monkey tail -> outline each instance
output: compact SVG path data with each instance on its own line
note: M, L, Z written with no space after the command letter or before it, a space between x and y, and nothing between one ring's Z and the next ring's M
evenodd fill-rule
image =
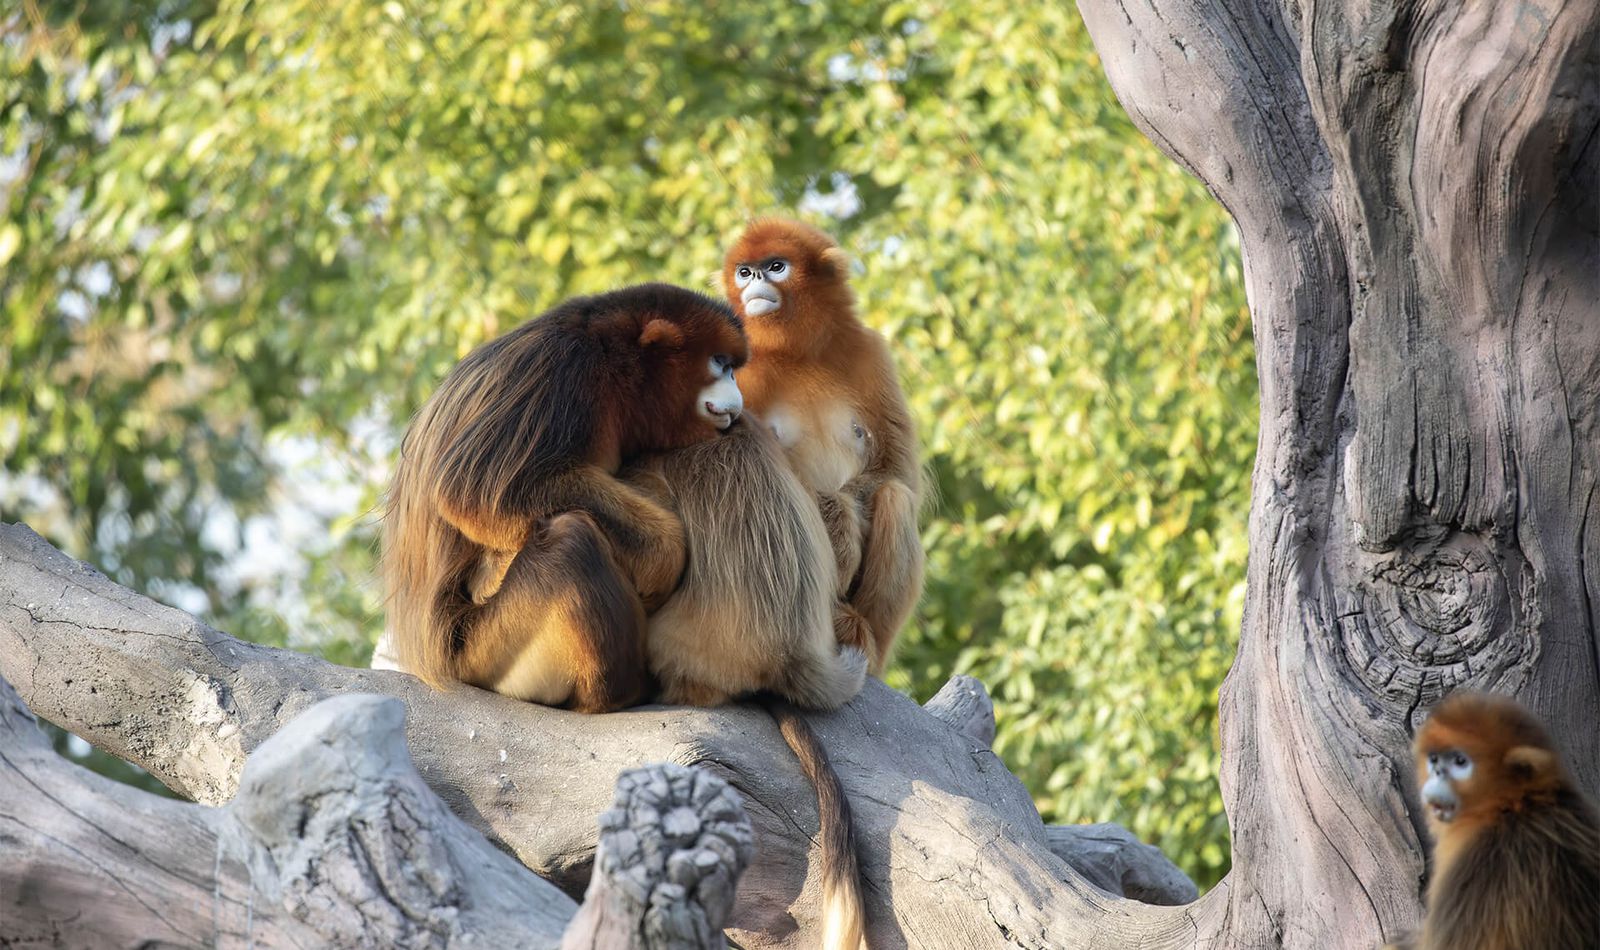
M865 652L853 646L841 646L837 650L813 651L808 649L791 656L782 684L773 688L787 699L803 708L819 710L835 710L855 697L864 686L868 662Z
M821 947L825 950L858 950L864 946L864 915L859 864L849 805L843 788L823 746L797 709L784 699L769 695L763 702L817 793L822 858L823 924Z

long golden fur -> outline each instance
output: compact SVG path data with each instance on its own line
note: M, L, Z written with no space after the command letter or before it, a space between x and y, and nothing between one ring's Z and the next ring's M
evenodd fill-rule
M570 302L472 353L452 372L412 424L403 446L385 525L385 569L392 633L401 666L436 684L455 679L534 701L598 713L648 699L656 682L665 702L713 706L750 693L763 699L819 795L827 948L858 947L863 925L859 875L847 800L824 750L793 704L812 709L836 709L860 691L868 661L862 651L837 645L832 618L840 590L836 558L813 495L803 488L771 433L758 423L733 423L721 437L693 411L708 355L727 355L728 379L747 354L738 321L726 308L675 288L652 286ZM853 443L857 467L868 441L863 431Z
M589 711L616 709L645 699L649 686L643 652L643 614L675 589L686 559L682 526L673 514L614 476L623 461L645 452L671 450L717 437L717 426L700 412L706 387L714 385L713 357L731 373L749 352L737 318L722 304L680 288L655 283L569 301L474 350L451 372L413 421L402 444L384 523L384 569L391 635L400 665L433 685L459 680L534 701Z
M794 706L829 711L852 699L863 685L867 661L861 650L836 645L831 619L838 589L828 537L812 495L802 487L773 436L758 420L741 421L725 437L678 451L648 456L623 473L628 482L680 516L687 532L689 561L680 587L648 621L648 661L666 702L710 706L758 691L782 698L766 702L803 771L817 790L821 838L824 923L821 946L834 950L860 946L864 921L857 856L847 798L822 746Z
M841 574L859 557L836 613L836 632L841 642L859 646L868 653L871 673L882 674L895 639L912 612L923 588L924 556L917 524L923 493L916 434L886 341L857 318L843 253L828 235L800 222L767 217L753 221L725 255L722 275L724 292L744 320L751 345L751 360L738 376L748 407L774 427L804 485L815 493L839 550ZM773 286L781 301L774 310L754 314L747 297L752 271L766 279L764 267L776 260L787 267ZM854 428L864 429L868 441L865 466L858 472ZM859 537L859 548L847 542Z
M832 607L837 588L828 536L814 501L796 479L774 437L757 423L741 421L726 436L681 450L647 456L623 473L624 480L679 517L687 532L689 560L678 590L648 620L648 656L665 702L709 706L765 689L807 709L835 709L856 695L863 683L865 663L860 650L839 651L832 631Z
M1600 947L1600 822L1594 802L1585 797L1562 762L1546 730L1531 713L1509 697L1461 691L1446 698L1432 713L1414 741L1418 777L1435 843L1432 877L1426 896L1427 911L1421 934L1412 942L1396 945L1411 950L1593 950ZM1441 779L1436 773L1459 753L1471 767L1465 778ZM1436 792L1427 792L1432 761Z

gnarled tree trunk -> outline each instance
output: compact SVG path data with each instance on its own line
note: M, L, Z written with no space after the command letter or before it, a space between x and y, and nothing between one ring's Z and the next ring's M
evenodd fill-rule
M1516 693L1549 721L1589 790L1600 785L1600 664L1595 593L1600 590L1600 432L1600 140L1600 5L1591 0L1507 0L1500 2L1269 0L1078 0L1114 88L1142 131L1205 182L1238 222L1259 355L1262 422L1253 493L1249 593L1239 656L1222 694L1223 789L1234 837L1234 871L1207 905L1199 942L1236 946L1372 946L1416 922L1424 870L1419 820L1409 793L1407 744L1418 717L1450 688L1469 685Z

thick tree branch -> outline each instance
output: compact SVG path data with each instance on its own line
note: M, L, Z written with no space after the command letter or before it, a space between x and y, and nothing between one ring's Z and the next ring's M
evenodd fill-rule
M576 907L569 897L529 872L450 814L413 769L402 741L402 704L375 696L344 696L321 702L261 746L249 761L237 797L221 809L152 796L82 769L57 756L10 685L0 682L0 943L106 947L183 946L358 946L443 947L464 942L482 946L556 947ZM679 942L671 946L697 949L710 944Z
M604 716L583 716L521 703L473 689L433 692L403 673L340 668L294 653L243 643L121 588L91 568L66 558L24 527L0 526L0 670L39 714L145 767L182 791L219 802L235 789L243 756L295 715L327 696L356 691L392 695L405 702L407 739L422 776L456 813L573 894L586 885L597 842L594 817L606 807L616 775L646 761L701 765L740 791L754 830L755 856L739 887L730 934L744 946L809 946L816 932L819 876L811 864L816 827L815 797L765 712L753 707L645 708ZM1195 927L1185 909L1152 907L1110 896L1087 882L1056 854L1027 792L987 747L876 682L838 713L811 718L850 796L861 844L873 947L1075 947L1108 940L1180 939Z

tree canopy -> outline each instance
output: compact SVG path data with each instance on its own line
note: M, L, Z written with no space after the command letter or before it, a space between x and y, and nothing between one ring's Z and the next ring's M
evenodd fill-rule
M422 2L25 2L0 20L0 516L23 520L124 583L199 611L231 632L363 663L383 622L373 568L375 509L403 423L453 363L473 346L567 296L654 278L705 288L724 244L752 213L797 212L833 232L853 255L863 318L890 337L939 494L926 522L928 590L888 681L924 700L953 671L987 682L997 699L997 752L1027 783L1049 821L1120 820L1207 885L1227 868L1226 830L1216 786L1216 692L1232 656L1242 609L1249 480L1256 435L1253 353L1234 231L1206 191L1141 138L1113 98L1076 12L1063 6L967 0L922 11L907 3L765 4Z

